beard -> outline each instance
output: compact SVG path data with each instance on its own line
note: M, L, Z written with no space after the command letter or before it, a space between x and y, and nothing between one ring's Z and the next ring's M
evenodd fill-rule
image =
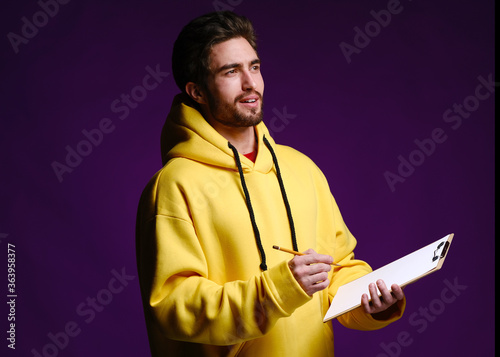
M254 91L249 91L237 97L232 104L221 100L221 99L210 94L207 95L209 109L214 119L223 124L230 127L250 127L259 124L263 119L263 99L261 93ZM254 95L258 95L260 104L259 108L252 108L245 113L236 106L238 102L245 97L252 94Z

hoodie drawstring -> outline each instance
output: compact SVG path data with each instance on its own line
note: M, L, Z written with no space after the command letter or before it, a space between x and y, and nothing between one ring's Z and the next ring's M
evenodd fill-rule
M284 185L279 167L277 158L273 149L271 145L264 135L263 140L265 144L268 148L272 156L273 160L276 170L279 184L286 209L290 227L291 232L293 249L296 251L299 251L297 242L296 238L296 234L291 210L287 197Z
M228 146L233 152L237 166L246 202L255 236L256 241L261 257L261 262L260 267L263 271L267 270L266 258L264 249L263 248L259 232L250 198L249 192L245 181L242 167L238 152L236 148L232 144L228 142ZM276 170L279 184L286 209L292 236L292 243L294 250L298 251L298 247L296 239L296 235L290 206L287 197L281 174L276 156L269 141L264 136L263 139L265 144L268 148L272 156Z
M238 152L236 148L232 144L228 142L229 148L233 151L239 173L240 178L242 186L245 196L246 202L255 236L256 241L261 257L261 262L260 267L263 271L267 270L266 259L265 253L261 242L260 235L255 218L254 213L249 194L246 184Z

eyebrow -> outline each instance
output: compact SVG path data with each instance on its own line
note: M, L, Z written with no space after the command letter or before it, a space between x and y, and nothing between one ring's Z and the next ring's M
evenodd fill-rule
M230 69L239 68L243 67L241 63L230 63L220 67L217 71L217 73ZM258 58L253 60L250 63L250 65L259 64L262 62Z

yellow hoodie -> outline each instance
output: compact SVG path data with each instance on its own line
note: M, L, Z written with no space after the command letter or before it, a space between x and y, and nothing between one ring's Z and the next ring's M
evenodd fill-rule
M167 163L148 183L140 200L137 221L137 256L141 290L152 356L315 356L333 356L333 333L331 323L322 323L323 318L338 287L371 271L365 262L354 259L353 250L357 242L345 225L323 174L310 159L292 148L275 144L263 122L254 127L258 140L258 152L255 163L241 155L236 159L226 140L206 122L197 110L190 106L184 96L180 95L175 98L162 134L163 159ZM300 252L311 248L322 254L328 254L344 267L334 269L329 273L330 287L309 297L294 278L287 264L292 256L272 249L272 245L293 248L293 233ZM379 321L357 309L339 318L340 323L350 328L367 330L381 328L400 317L404 308L401 303L400 312L387 321ZM275 151L286 194L282 194L271 150ZM289 202L291 217L287 214L285 201ZM236 162L241 161L242 181ZM243 185L247 188L248 203Z

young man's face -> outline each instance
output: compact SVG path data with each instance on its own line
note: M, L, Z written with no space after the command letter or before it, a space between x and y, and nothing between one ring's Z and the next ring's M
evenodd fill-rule
M213 46L210 56L210 74L207 81L207 115L212 117L207 119L216 121L226 126L233 127L249 127L258 124L262 119L262 114L264 84L260 69L260 61L256 53L245 38L235 38Z

